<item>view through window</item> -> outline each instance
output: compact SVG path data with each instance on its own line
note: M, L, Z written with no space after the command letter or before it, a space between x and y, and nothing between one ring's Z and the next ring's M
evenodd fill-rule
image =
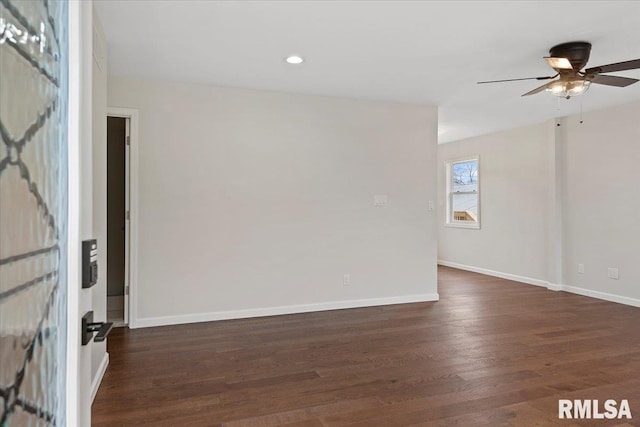
M479 228L479 160L478 157L459 161L452 161L447 163L447 224L451 225L464 227Z

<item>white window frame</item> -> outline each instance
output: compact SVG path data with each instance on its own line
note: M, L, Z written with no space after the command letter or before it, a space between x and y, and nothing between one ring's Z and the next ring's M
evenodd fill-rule
M445 226L449 227L473 229L480 229L481 217L481 199L480 195L481 187L481 177L480 156L478 155L449 160L445 161L445 196L446 200L445 207ZM463 163L476 160L477 164L477 180L478 190L469 192L453 192L453 165L459 163ZM455 220L453 216L453 194L477 194L478 210L477 221L475 222Z

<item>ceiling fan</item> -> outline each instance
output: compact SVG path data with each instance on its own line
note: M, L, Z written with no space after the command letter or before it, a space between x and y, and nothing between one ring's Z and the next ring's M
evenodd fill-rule
M521 96L529 96L546 90L557 96L568 99L572 96L580 95L587 91L592 83L620 87L625 87L640 81L639 79L608 75L602 73L622 71L636 69L640 69L640 59L627 61L588 68L582 71L589 59L591 48L591 44L587 42L569 42L552 47L549 52L550 56L544 58L551 67L557 72L552 76L524 78L478 82L479 84L528 80L549 80L559 78L526 93Z

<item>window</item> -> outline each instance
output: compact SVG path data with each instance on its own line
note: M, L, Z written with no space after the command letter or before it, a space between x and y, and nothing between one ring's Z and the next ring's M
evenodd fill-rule
M462 160L450 161L446 163L446 193L447 197L446 214L446 225L457 227L470 228L480 228L480 214L479 181L480 177L479 170L479 158L475 157Z

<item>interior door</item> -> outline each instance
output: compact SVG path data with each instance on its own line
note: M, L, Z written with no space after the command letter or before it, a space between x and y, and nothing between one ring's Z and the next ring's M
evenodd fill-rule
M130 149L131 119L126 117L125 132L126 137L125 152L125 236L125 249L124 268L125 272L124 277L124 323L129 325L129 312L130 276L130 270L129 266L130 262Z

